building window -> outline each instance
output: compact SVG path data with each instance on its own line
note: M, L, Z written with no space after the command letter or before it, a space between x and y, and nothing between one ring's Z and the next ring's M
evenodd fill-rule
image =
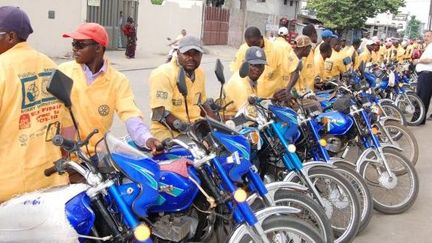
M288 0L284 0L284 5L287 5Z
M293 2L295 1L290 1L290 6L293 6Z
M257 0L257 2L265 2L267 0Z

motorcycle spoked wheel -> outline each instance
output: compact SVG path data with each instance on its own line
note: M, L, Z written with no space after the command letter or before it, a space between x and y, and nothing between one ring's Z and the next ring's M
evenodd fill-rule
M385 147L387 148L383 148L383 154L385 157L393 175L386 171L383 163L379 164L369 162L363 163L359 169L360 173L365 180L369 188L374 201L374 207L376 210L385 214L399 214L404 212L410 208L414 203L417 197L419 189L419 181L417 173L414 167L406 157L393 148ZM376 156L375 153L371 153L366 159L376 160ZM394 173L395 167L399 172L401 168L404 168L402 173Z
M343 242L341 243L351 242L355 237L357 235L360 224L361 215L359 201L354 188L351 183L335 170L324 166L315 166L317 167L310 168L308 172L308 176L324 201L324 208L328 217L329 217L332 225L334 239L336 243ZM295 182L301 182L305 184L297 175L290 181Z
M301 210L301 212L294 214L290 215L290 216L299 218L313 227L318 231L326 243L334 242L332 230L329 220L324 211L322 207L310 197L307 193L298 191L283 189L278 189L274 194L274 199L275 205L280 206L288 206L296 208ZM257 197L257 199L252 203L251 207L253 210L255 212L266 207L263 202L261 198Z
M395 118L396 119L400 120L401 125L405 126L406 124L407 126L407 122L405 118L405 117L402 112L396 105L389 101L382 101L380 104L380 105L384 112L386 116Z
M362 232L368 225L372 217L373 201L371 194L368 187L366 183L359 173L355 170L355 166L354 164L351 166L345 163L337 163L337 159L334 164L337 168L336 170L348 180L353 186L357 194L359 200L359 204L361 213L360 222L358 233Z
M419 149L418 144L416 138L409 128L401 125L398 121L392 120L387 120L384 124L384 129L387 129L390 135L392 140L398 144L395 145L402 149L403 152L412 164L415 166L418 160L419 153ZM381 142L390 143L389 138L387 137L385 132L381 132L378 136Z
M318 232L308 224L297 218L286 215L276 214L265 219L261 225L263 229L268 241L272 243L302 242L303 243L319 243L323 242L323 240ZM248 230L244 230L238 237L229 239L229 243L250 243L254 242L258 243L253 239Z
M397 103L397 107L401 110L405 118L408 125L413 126L418 126L425 118L426 114L425 107L422 101L421 100L415 93L411 92L408 92L405 94L400 98L399 99ZM415 117L415 115L413 111L414 108L414 111L418 111L418 117Z

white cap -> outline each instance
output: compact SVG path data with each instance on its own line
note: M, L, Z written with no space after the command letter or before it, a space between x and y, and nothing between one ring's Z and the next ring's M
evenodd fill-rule
M401 46L404 47L408 46L408 43L405 39L403 42L402 40Z
M373 42L377 44L380 43L380 39L376 36L373 36L371 39Z
M280 27L278 31L278 34L284 36L288 34L288 29L285 27Z
M372 45L377 43L372 40L368 39L367 41L366 39L366 45Z

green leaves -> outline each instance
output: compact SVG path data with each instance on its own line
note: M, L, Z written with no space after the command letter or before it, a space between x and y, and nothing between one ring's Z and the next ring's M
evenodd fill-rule
M341 30L363 27L367 19L368 18L373 17L380 13L388 12L396 14L399 8L405 5L405 0L309 0L307 5L308 9L314 10L317 14L317 18L323 22L326 27Z
M411 16L411 18L407 24L407 26L405 32L405 36L411 39L416 39L420 37L421 35L421 22L418 20L417 20L415 16Z

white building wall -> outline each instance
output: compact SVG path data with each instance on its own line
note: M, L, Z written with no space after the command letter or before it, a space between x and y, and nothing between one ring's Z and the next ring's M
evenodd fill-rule
M143 56L147 53L157 53L168 54L170 47L166 46L170 43L165 39L169 36L172 40L180 33L181 29L186 29L188 34L201 38L203 11L203 1L197 1L181 0L177 1L171 0L169 1L164 1L163 5L152 5L150 1L140 1L138 14L137 45L137 55Z
M61 57L71 52L71 40L62 38L62 34L66 32L70 32L76 29L79 24L85 22L86 16L86 0L4 0L0 0L0 6L17 6L23 9L29 16L34 32L34 33L30 35L28 41L32 47L52 57ZM49 9L55 11L55 19L48 19L48 13Z
M291 7L290 4L291 0L287 0L287 4L285 5L283 0L266 0L263 2L256 0L248 0L247 5L247 9L248 11L260 13L272 15L285 16L290 19L294 19L296 15L295 10L296 12L296 4L301 4L296 0L292 0L293 4ZM232 0L230 3L233 8L240 9L240 0Z

